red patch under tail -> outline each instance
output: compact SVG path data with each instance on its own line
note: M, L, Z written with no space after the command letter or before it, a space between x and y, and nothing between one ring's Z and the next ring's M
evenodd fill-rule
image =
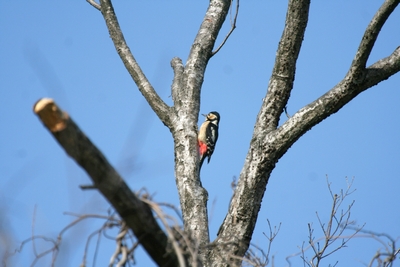
M205 154L207 150L207 145L204 143L200 141L198 141L199 151L199 152L201 156Z

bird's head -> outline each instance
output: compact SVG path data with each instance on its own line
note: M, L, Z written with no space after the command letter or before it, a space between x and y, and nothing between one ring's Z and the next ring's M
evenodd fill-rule
M220 116L218 112L214 111L211 112L206 115L204 114L201 115L205 116L205 120L208 121L209 121L215 124L215 125L219 125L218 124L220 120Z

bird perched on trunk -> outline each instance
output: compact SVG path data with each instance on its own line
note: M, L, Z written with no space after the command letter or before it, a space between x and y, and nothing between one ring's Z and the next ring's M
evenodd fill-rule
M218 137L218 125L220 120L220 116L218 112L212 111L206 115L202 114L205 118L205 122L201 126L198 135L198 144L200 157L199 172L201 168L204 161L207 156L208 158L208 163L209 163L215 147Z

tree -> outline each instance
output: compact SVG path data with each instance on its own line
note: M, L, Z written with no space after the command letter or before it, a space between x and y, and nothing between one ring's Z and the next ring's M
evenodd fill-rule
M260 207L271 173L277 162L298 139L314 126L343 107L360 93L397 73L400 69L400 48L395 49L391 55L367 66L367 61L382 26L400 1L386 1L378 11L367 28L347 74L338 84L318 99L296 112L280 125L281 116L284 112L293 87L296 65L308 19L310 1L290 1L284 31L282 35L267 92L257 118L250 147L225 219L221 227L217 238L210 244L207 209L207 192L201 185L198 169L197 140L197 120L200 108L200 94L207 64L217 51L215 42L232 4L228 1L211 1L186 63L175 57L171 62L174 72L172 91L173 106L168 106L158 95L139 67L125 42L110 1L101 1L99 5L91 3L101 10L117 51L139 89L160 120L166 125L171 132L174 140L175 162L175 177L181 205L185 232L196 245L200 262L205 266L229 264L238 265L248 249ZM139 239L152 258L160 265L171 263L175 267L177 260L175 253L167 253L168 245L168 236L159 229L147 205L138 199L124 183L122 179L96 148L92 146L69 117L63 113L51 101L45 100L35 104L35 110L62 146L87 172L93 180L95 187L106 197ZM234 255L231 262L220 255ZM143 227L153 225L150 229Z

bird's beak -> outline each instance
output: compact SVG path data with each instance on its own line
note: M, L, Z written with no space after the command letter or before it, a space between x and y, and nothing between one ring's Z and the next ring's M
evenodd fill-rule
M200 114L205 117L208 115L204 114Z

